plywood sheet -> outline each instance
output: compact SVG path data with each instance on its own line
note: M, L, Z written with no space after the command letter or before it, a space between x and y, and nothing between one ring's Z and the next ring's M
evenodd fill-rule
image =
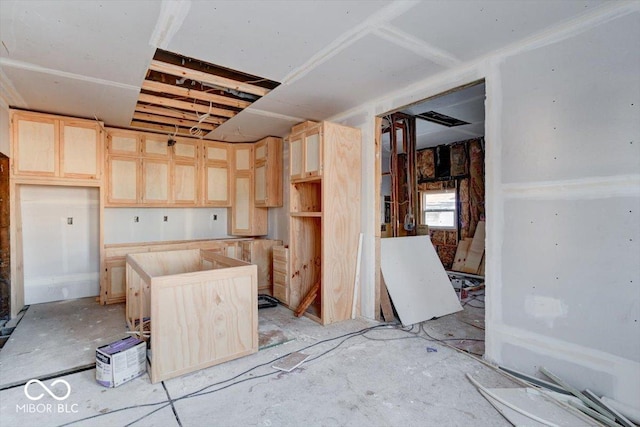
M474 274L478 271L485 249L485 221L480 221L477 225L473 240L468 250L465 262L461 271Z
M459 271L463 268L467 253L468 250L471 243L471 240L464 239L459 242L452 267L452 270Z
M456 312L462 309L454 290L428 236L416 236L412 237L386 238L381 240L381 267L389 293L403 325L409 325Z

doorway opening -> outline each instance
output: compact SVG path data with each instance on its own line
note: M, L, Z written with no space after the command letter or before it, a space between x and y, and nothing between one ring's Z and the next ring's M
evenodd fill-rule
M376 214L380 219L380 238L428 235L431 243L463 310L440 319L448 336L470 335L464 333L465 328L476 338L480 330L484 340L485 240L485 178L484 163L485 141L485 84L483 79L379 116L377 122L377 139L380 151L379 180L379 207ZM464 344L452 342L455 346L480 356L484 355L484 341L477 339ZM388 297L383 275L378 291L381 305L377 317L386 319L382 305ZM380 271L382 253L377 259L376 270Z

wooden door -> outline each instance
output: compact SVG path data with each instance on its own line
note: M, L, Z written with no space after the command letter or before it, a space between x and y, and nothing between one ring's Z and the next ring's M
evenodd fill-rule
M140 194L140 159L133 157L110 156L108 160L108 178L107 205L134 205L139 202Z
M70 178L91 179L100 179L102 172L102 132L98 124L70 120L62 122L61 131L61 144L60 151L61 155L60 162L61 176Z
M203 172L203 204L207 206L214 206L227 207L231 206L230 189L229 151L228 144L220 142L205 142L203 149L204 153L203 157L204 161Z
M290 150L289 157L290 155L290 176L291 180L300 179L304 177L303 166L303 135L298 135L291 137L289 144Z
M13 148L12 152L14 167L14 175L24 175L52 177L57 176L59 168L58 158L59 140L58 136L59 128L58 121L53 118L30 115L26 117L20 114L14 114L14 127Z
M170 187L171 189L169 160L152 159L142 158L142 187L141 200L143 204L150 205L167 205L170 201Z
M304 137L304 146L303 150L304 154L304 168L303 173L305 177L313 177L320 176L322 172L322 141L319 129L311 130L306 133Z
M173 189L173 204L178 205L184 205L195 206L198 202L198 169L196 163L189 161L174 161L172 165Z

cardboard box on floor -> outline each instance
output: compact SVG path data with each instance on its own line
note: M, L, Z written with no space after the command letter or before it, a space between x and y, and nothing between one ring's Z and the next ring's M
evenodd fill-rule
M116 342L102 346L96 349L96 379L98 383L106 387L113 388L125 383L145 373L147 368L146 361L146 343L132 336L130 336Z

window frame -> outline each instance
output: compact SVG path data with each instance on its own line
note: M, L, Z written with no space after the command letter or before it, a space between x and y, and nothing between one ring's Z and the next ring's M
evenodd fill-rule
M458 226L458 195L455 188L451 189L430 190L425 190L419 191L420 201L420 224L427 225L430 229L447 230L457 230ZM426 203L425 196L437 194L447 194L452 192L454 196L454 206L453 210L449 209L426 209ZM426 219L426 212L453 212L453 224L450 226L428 225Z

